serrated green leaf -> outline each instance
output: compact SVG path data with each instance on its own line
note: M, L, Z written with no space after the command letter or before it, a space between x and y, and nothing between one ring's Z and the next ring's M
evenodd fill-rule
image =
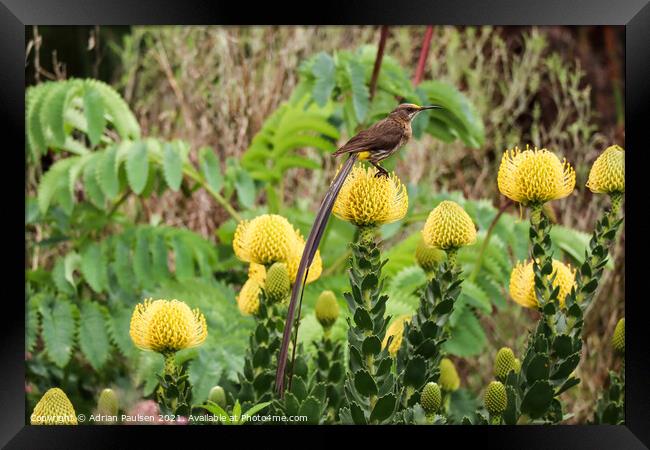
M87 134L92 145L95 146L99 143L103 132L106 126L106 122L104 116L104 109L102 97L98 91L87 85L85 91L83 100L84 102L84 112L87 123Z
M92 203L102 210L105 206L105 196L97 180L97 164L103 154L95 153L92 156L84 166L82 177L84 186L84 191L88 199Z
M194 276L194 265L191 250L181 236L175 236L173 241L175 268L175 275L180 280L190 278Z
M348 61L346 68L347 74L351 86L352 98L352 104L357 122L362 123L367 117L369 106L369 91L365 82L365 68L357 61L353 59Z
M69 171L71 167L79 161L80 157L75 156L59 160L52 165L42 178L38 188L38 203L41 213L45 214L48 210L52 200L58 192L62 189L68 190Z
M80 348L88 361L95 370L101 369L106 362L110 354L110 345L105 318L105 314L101 307L94 302L86 301L81 305L79 332L79 342Z
M219 193L223 185L223 178L219 161L213 150L208 147L202 147L199 152L199 160L201 172L207 183L214 192Z
M80 255L75 252L69 252L64 258L64 271L65 278L72 286L76 286L76 282L74 278L74 272L80 268L81 260Z
M246 208L251 208L254 206L256 194L254 181L246 171L242 170L237 172L235 180L235 186L239 203Z
M175 147L173 143L166 143L164 146L163 173L167 184L172 191L178 191L182 182L183 172L183 157L180 151Z
M370 417L370 421L382 422L390 418L394 411L396 402L396 398L394 394L390 393L379 398L376 403L371 413Z
M81 258L81 264L80 268L85 280L95 292L103 292L106 288L108 283L107 264L106 258L102 251L101 246L95 243L91 243L82 251Z
M99 185L106 197L113 200L118 194L120 190L120 185L118 173L117 148L118 147L112 146L105 150L103 156L96 162L96 177Z
M75 336L76 324L73 305L68 301L61 299L56 299L51 307L42 307L40 311L42 319L42 335L48 359L61 368L66 366L70 359Z
M131 146L127 154L126 165L126 171L129 184L134 193L141 194L144 190L147 184L149 169L149 157L146 143L142 141L138 141Z
M147 229L139 228L136 234L136 241L133 259L133 270L139 283L143 288L147 289L152 286L153 278L151 270L152 266L152 260L149 249L149 234Z
M317 104L322 107L326 105L330 98L330 96L335 85L335 68L334 61L331 56L324 52L320 52L316 57L312 69L312 73L315 78L312 95Z
M535 419L543 416L549 407L553 399L553 389L547 380L537 380L525 394L521 406L521 412L528 415L530 418Z
M115 245L115 260L113 264L113 268L118 282L121 288L127 292L133 292L135 288L135 280L133 272L132 263L131 265L130 246L122 239L118 239Z

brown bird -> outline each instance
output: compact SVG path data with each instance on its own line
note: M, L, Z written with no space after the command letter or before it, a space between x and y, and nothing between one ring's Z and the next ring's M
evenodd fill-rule
M385 118L359 133L353 137L332 155L337 156L345 154L350 155L334 179L323 200L316 216L314 224L307 239L299 265L296 280L293 286L287 314L276 374L276 390L282 399L284 392L285 371L288 357L289 342L294 324L295 305L299 302L298 313L299 320L304 287L309 268L312 262L325 229L336 198L346 178L357 160L368 160L378 171L376 176L388 176L388 172L378 164L393 154L408 142L412 135L411 121L421 111L437 108L441 106L420 106L408 103L401 104L396 108ZM297 334L297 327L294 336L293 356L295 357Z

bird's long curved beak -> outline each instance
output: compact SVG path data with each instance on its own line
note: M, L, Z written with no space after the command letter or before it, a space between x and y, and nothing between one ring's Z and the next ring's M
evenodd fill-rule
M432 109L443 109L443 107L438 105L432 105L428 106L422 106L420 107L420 111Z

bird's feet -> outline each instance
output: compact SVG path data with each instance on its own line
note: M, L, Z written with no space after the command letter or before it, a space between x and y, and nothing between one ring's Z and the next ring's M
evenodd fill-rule
M376 174L374 176L378 178L383 177L389 178L389 173L383 168L381 166L375 165L376 169L378 170Z

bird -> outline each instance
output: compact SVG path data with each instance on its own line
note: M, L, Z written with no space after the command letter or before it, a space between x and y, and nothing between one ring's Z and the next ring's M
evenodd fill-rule
M275 384L276 391L281 399L284 394L285 368L287 364L289 343L294 324L295 308L298 302L298 319L300 312L305 283L309 269L319 245L337 196L356 161L367 161L377 169L376 177L389 177L388 171L381 166L380 162L391 156L408 142L412 136L411 121L422 111L434 109L443 109L440 105L420 106L410 103L404 103L399 105L384 118L368 128L361 131L350 139L331 155L335 157L347 154L348 158L333 180L321 203L313 225L309 234L301 257L295 282L292 288L278 361ZM297 338L297 329L295 330L293 351L294 357Z

